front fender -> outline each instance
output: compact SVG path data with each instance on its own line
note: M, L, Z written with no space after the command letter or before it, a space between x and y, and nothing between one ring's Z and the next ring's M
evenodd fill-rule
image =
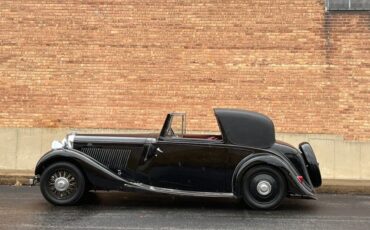
M35 169L35 175L41 175L44 169L50 165L57 162L63 161L67 161L76 164L82 171L92 185L96 187L110 188L112 189L121 187L125 184L130 182L125 179L120 177L112 172L99 162L87 155L82 152L72 149L68 149L62 148L60 149L52 150L46 153L38 162Z
M245 158L239 163L234 171L232 183L233 192L235 196L240 197L242 196L241 188L242 180L243 176L247 170L257 165L269 165L273 167L278 168L284 175L287 181L289 193L302 196L308 198L316 199L313 188L309 184L304 182L302 183L298 180L297 176L299 176L297 171L288 160L273 154L269 153L262 153L260 154L252 154Z

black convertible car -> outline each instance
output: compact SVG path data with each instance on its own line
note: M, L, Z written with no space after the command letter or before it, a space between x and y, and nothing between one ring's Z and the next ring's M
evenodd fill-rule
M194 135L185 133L185 114L179 113L169 113L159 135L119 135L69 134L62 142L54 141L51 150L42 157L37 164L34 177L31 182L35 184L40 183L41 191L46 200L56 205L71 205L77 203L88 190L139 190L176 195L210 197L223 197L242 198L246 204L255 209L272 209L277 207L285 197L294 197L316 199L314 188L321 186L321 175L314 153L309 143L301 143L298 149L288 144L275 140L275 134L273 122L266 116L259 113L241 110L229 109L214 109L221 135Z

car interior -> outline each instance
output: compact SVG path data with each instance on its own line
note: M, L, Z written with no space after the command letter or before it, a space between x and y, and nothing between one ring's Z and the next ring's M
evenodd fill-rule
M173 114L168 114L167 118L161 133L161 137L165 139L168 139L182 141L186 140L187 141L202 141L206 140L211 141L217 141L222 142L222 135L218 134L186 134L186 123L185 114L183 113L171 113Z

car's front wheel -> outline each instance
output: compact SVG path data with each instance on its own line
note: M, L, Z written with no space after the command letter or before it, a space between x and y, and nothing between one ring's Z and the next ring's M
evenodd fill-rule
M85 189L85 179L82 173L75 165L68 162L58 162L47 167L44 171L41 176L40 183L40 188L42 193L46 200L55 205L72 205L77 203L82 197L84 193Z
M272 167L263 165L261 166L257 166L250 169L246 172L243 178L242 183L243 199L247 205L254 209L274 209L280 205L281 201L285 198L286 194L287 187L285 178L278 170Z

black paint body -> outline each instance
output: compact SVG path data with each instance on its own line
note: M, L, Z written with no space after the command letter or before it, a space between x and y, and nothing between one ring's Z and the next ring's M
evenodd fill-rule
M314 189L307 171L303 152L283 142L275 141L274 127L270 119L260 114L238 110L214 110L221 128L222 136L204 135L185 135L180 138L166 135L170 127L172 116L168 115L163 128L159 136L146 134L140 135L84 135L74 134L72 146L52 150L41 158L36 167L35 174L40 176L47 165L60 161L69 161L79 166L85 175L91 188L97 189L120 190L130 188L170 193L180 191L195 194L231 194L236 197L241 197L240 187L242 175L251 167L262 164L269 165L279 169L284 175L288 183L288 193L292 196L299 196L303 198L315 198ZM300 182L296 177L303 176L304 181ZM266 140L261 139L264 132L266 136ZM253 133L258 133L259 138L255 138ZM248 131L248 121L252 125ZM154 188L162 188L167 190L158 190Z

